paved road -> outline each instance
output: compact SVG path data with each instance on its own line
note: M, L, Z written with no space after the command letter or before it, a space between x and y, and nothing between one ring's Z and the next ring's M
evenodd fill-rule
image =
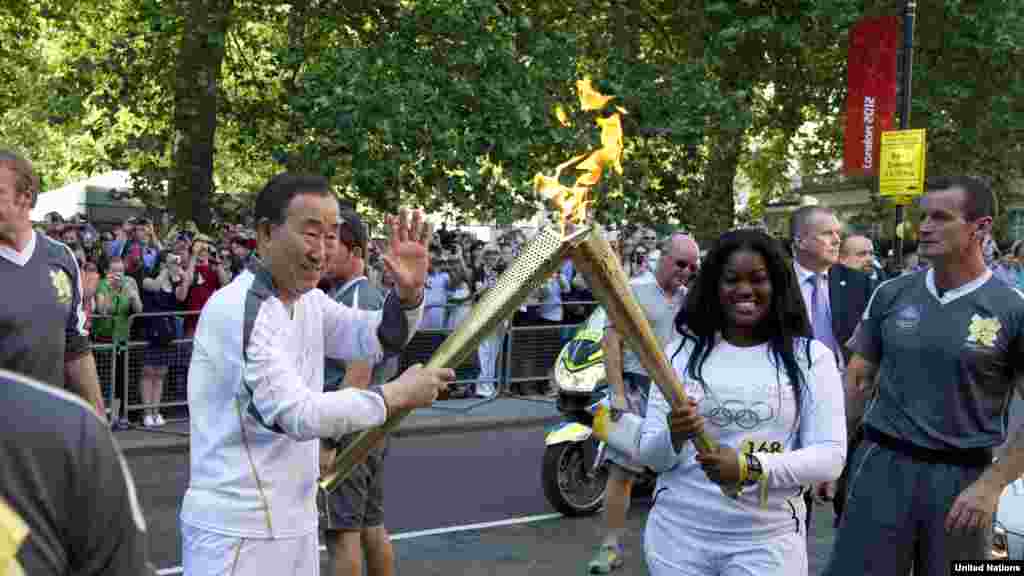
M385 525L394 533L492 521L515 517L554 512L544 499L540 479L540 464L543 452L543 429L539 427L483 431L455 434L393 438L385 470ZM158 569L181 564L177 514L188 479L188 454L182 452L128 457L148 523L151 555Z
M399 574L417 576L446 576L452 574L467 576L517 576L525 574L547 576L582 575L594 550L598 517L580 519L562 518L521 525L399 540L394 543ZM615 576L647 576L642 547L642 534L650 502L637 502L631 509L628 521L629 530L625 542L625 565ZM809 576L819 576L824 569L832 541L829 512L822 510L815 520L825 528L809 541Z
M395 544L400 573L414 576L439 574L493 575L510 574L579 574L593 550L599 530L599 516L580 519L559 518L517 525L454 531L442 534L415 534L423 531L499 521L554 512L544 499L539 478L544 429L537 427L393 439L386 470L386 525L393 534L398 534ZM152 559L158 568L166 569L180 565L177 513L188 476L186 452L135 456L129 458L149 526ZM649 504L640 500L631 511L627 570L622 575L645 574L640 538ZM827 558L833 534L824 514L817 519L818 530L811 542L811 575L818 575Z

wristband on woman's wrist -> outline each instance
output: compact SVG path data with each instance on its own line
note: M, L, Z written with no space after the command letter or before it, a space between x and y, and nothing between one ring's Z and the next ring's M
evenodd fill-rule
M737 482L737 487L742 487L746 485L748 480L748 472L749 474L747 455L742 452L738 452L737 458L739 470L739 478Z

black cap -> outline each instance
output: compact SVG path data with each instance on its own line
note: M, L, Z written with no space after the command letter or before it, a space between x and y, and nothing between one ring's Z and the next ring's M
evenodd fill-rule
M355 211L347 210L343 210L340 215L341 219L339 227L339 234L342 240L348 245L361 248L364 257L367 257L368 243L368 236L367 229L361 218Z

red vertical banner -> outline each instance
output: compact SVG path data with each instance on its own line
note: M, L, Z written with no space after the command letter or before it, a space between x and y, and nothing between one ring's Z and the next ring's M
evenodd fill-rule
M900 19L896 15L874 18L861 19L851 30L848 51L848 90L846 104L846 122L844 138L844 172L848 175L876 175L878 171L881 133L892 129L897 106L896 98L897 80L897 60L900 38Z

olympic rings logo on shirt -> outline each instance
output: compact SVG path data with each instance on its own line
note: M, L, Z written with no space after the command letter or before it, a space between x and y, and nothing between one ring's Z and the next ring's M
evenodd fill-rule
M775 409L765 402L759 401L749 404L734 399L719 403L706 412L704 416L712 423L722 429L734 425L743 430L752 430L765 423L772 421L775 417Z

